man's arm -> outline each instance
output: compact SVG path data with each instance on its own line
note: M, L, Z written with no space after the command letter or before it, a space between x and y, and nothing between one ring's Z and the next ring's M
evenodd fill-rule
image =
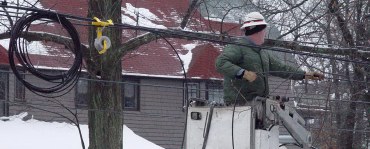
M270 55L269 54L270 64L270 69L269 67L270 73L271 75L276 76L283 78L297 80L301 80L305 78L305 73L307 73L299 68L296 68L292 66L288 65L285 64Z

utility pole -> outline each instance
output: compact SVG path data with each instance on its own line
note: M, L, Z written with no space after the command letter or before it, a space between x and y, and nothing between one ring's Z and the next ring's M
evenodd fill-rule
M122 111L121 85L116 83L107 84L99 82L91 82L88 85L89 97L88 105L89 109L98 109L96 110L89 110L88 115L89 136L90 144L89 149L122 149L123 124ZM88 71L94 79L117 81L121 81L122 75L121 55L117 49L121 43L122 33L122 29L118 28L106 28L102 30L102 34L110 39L111 43L111 47L103 54L99 54L94 45L94 40L97 36L97 29L99 28L94 26L89 28L89 34L88 38L89 44L89 50L85 51L84 55ZM102 1L98 0L89 0L88 3L89 8L88 15L89 18L97 17L102 21L110 20L114 23L121 23L121 0L106 0Z

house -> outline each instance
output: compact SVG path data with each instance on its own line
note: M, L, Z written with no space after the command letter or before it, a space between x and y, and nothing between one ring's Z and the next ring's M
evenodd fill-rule
M169 39L175 48L184 64L184 68L187 75L185 79L181 63L173 49L162 39L158 39L122 57L122 82L113 82L123 84L122 91L125 93L122 98L124 111L122 115L125 124L139 135L163 147L170 149L178 149L182 145L185 122L184 104L188 98L198 98L222 102L222 75L216 72L214 64L215 59L220 53L223 46L199 41L191 41L176 39ZM76 114L81 124L87 124L87 111L96 109L87 109L86 103L87 85L88 81L96 81L88 78L85 71L77 84L68 94L50 99L32 93L16 80L9 67L5 49L0 46L0 109L1 115L14 115L26 111L36 119L48 121L69 121L65 118L74 119L73 114ZM127 0L122 5L124 13L123 19L135 19L130 15L133 9L137 10L144 9L149 11L157 17L149 20L154 24L162 24L167 27L179 27L179 19L187 8L189 1L169 1L165 0L149 1L141 1ZM57 73L67 69L71 60L68 56L68 51L59 46L51 46L47 43L41 42L35 42L44 51L36 51L29 55L39 70ZM42 8L51 8L59 12L75 14L80 16L86 14L87 2L80 0L67 0L63 1L51 0L40 1ZM270 83L271 95L292 95L290 81L271 77ZM209 24L213 30L220 28L220 23L216 21L209 21L195 14L188 28L210 31ZM223 29L230 30L230 34L235 35L240 34L237 23L224 23ZM38 85L48 85L26 72L23 75L25 79ZM87 35L85 26L77 26L82 42L86 43ZM130 30L124 30L125 40L134 36ZM44 30L53 31L53 26L34 28L43 32ZM188 94L185 95L184 83L188 84ZM112 82L104 82L108 85ZM167 6L161 5L165 2Z

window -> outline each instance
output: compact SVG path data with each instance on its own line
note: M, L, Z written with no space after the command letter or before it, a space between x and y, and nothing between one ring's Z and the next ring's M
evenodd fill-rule
M306 123L305 123L307 127L319 127L321 123L320 124L320 119L319 118L311 117L305 117L304 119Z
M138 111L139 109L139 80L135 80L129 79L131 80L125 80L123 84L122 91L123 96L122 101L122 106L124 110L129 110Z
M26 101L25 98L25 87L21 81L19 79L15 78L15 100L18 101L24 102ZM20 74L23 79L25 78L25 75L24 74Z
M209 98L207 98L209 102L215 101L217 103L224 103L223 96L224 96L223 91L223 86L221 82L211 82L213 83L208 83L207 86L207 97Z
M188 89L187 93L187 97L188 99L195 98L199 98L200 96L199 87L199 83L187 83L187 91Z
M2 69L0 69L0 117L3 116L8 116L8 102L7 104L8 98L8 73L4 72L4 70Z
M76 108L87 108L88 94L87 95L88 89L88 81L82 78L80 78L77 83L76 88L76 93L75 100Z

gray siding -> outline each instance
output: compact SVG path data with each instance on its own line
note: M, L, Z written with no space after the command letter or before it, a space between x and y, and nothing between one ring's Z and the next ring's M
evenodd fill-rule
M163 147L176 149L180 148L182 141L184 127L185 115L183 111L183 84L181 80L155 79L141 79L140 82L142 84L140 87L140 111L126 111L124 114L124 123L131 129L139 135ZM151 86L154 84L159 86Z
M140 81L140 111L124 111L123 114L124 123L138 135L156 144L169 149L176 149L180 148L182 141L184 128L185 114L183 111L183 84L181 80L171 79L148 79L142 78ZM81 109L76 109L75 104L75 96L76 90L72 89L69 93L61 97L55 98L47 98L37 95L26 89L25 95L26 99L25 102L20 101L15 98L15 76L11 74L9 78L9 98L10 102L9 111L9 115L15 115L26 111L36 119L46 121L70 122L66 118L74 119L73 115L65 108L60 105L62 105L74 112L76 111L81 124L87 124L87 110ZM48 83L37 81L36 85L45 86L49 84ZM26 80L36 80L34 76L26 75Z
M27 112L31 115L36 119L46 121L59 121L68 122L65 117L73 119L73 115L65 108L75 111L76 110L75 106L74 99L75 90L72 89L71 92L61 97L54 98L50 98L42 97L26 89L25 94L25 101L21 101L14 96L16 91L15 86L16 79L12 73L9 77L9 99L11 103L9 106L9 114L12 115L18 114L22 112ZM35 77L30 75L26 75L25 78L26 80L30 80L31 83L35 83L39 86L47 86L49 83L39 81L35 82ZM87 117L82 114L77 114L82 117ZM62 107L62 105L66 107Z

